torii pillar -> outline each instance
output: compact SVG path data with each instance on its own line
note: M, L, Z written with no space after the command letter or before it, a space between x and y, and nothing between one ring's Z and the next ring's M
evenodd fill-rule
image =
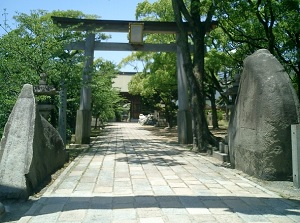
M185 71L183 65L183 59L181 50L179 46L177 44L177 69L178 101L177 123L178 133L178 143L181 144L192 144L193 142L192 125L192 117L191 112L189 108L188 87L187 79Z
M90 144L91 122L91 93L92 95L91 89L91 85L93 66L94 55L95 39L95 33L89 33L86 39L85 44L85 61L83 70L82 81L82 85L80 99L80 105L79 110L77 110L76 122L75 137L75 144Z

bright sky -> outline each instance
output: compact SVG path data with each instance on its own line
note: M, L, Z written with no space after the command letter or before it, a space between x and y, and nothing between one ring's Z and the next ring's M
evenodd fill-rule
M136 7L139 2L143 2L143 0L0 0L0 24L4 24L5 16L8 24L12 26L13 21L12 17L18 12L25 13L29 14L31 10L41 9L50 12L54 10L77 10L81 11L85 14L94 14L100 16L104 20L135 20L135 13ZM131 52L119 52L99 51L95 53L95 57L101 57L107 60L113 61L116 65L126 56L131 54ZM128 42L126 33L111 33L112 38L108 42ZM132 66L127 66L123 68L122 67L122 71L135 71ZM0 30L0 37L3 33L3 30ZM147 0L150 2L154 2L156 0Z

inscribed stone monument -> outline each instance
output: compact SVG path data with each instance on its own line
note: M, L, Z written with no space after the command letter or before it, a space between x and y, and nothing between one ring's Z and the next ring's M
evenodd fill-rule
M263 49L257 51L253 54L244 60L244 66L240 81L240 85L236 101L234 110L232 114L228 130L230 154L230 162L238 169L262 179L271 180L286 178L292 175L291 124L299 123L299 102L289 77L282 66L272 54L267 50Z
M36 109L34 94L32 85L26 84L23 88L5 126L4 133L1 140L0 155L0 197L13 198L26 198L34 192L40 184L44 182L51 174L64 165L68 157L62 140L55 128L42 117Z

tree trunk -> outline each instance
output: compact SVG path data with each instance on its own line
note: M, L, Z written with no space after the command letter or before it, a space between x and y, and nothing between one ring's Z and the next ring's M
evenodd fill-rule
M208 144L217 145L217 142L214 136L209 131L205 113L205 97L203 84L204 76L204 58L205 46L204 42L205 32L205 26L201 25L200 19L199 4L200 4L199 0L191 0L191 15L186 14L187 11L182 0L172 0L176 23L179 29L179 37L177 43L181 48L184 63L184 67L187 77L189 85L189 90L190 104L192 113L193 125L193 146L196 151L206 151ZM189 19L189 26L192 27L192 38L194 45L194 52L193 61L192 61L189 47L188 34L183 24L181 13L185 14Z

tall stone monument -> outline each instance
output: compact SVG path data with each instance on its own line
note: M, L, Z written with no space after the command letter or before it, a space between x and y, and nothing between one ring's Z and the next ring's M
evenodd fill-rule
M37 110L32 85L26 84L23 88L5 126L4 133L1 140L0 155L0 197L11 198L26 198L34 192L51 174L64 165L68 157L62 140L55 128L42 117Z
M292 158L291 135L291 124L299 123L299 102L288 75L282 66L272 54L267 50L261 49L245 59L243 72L241 76L239 89L234 110L232 113L228 131L230 155L230 160L235 168L262 179L271 180L286 178L292 175Z

